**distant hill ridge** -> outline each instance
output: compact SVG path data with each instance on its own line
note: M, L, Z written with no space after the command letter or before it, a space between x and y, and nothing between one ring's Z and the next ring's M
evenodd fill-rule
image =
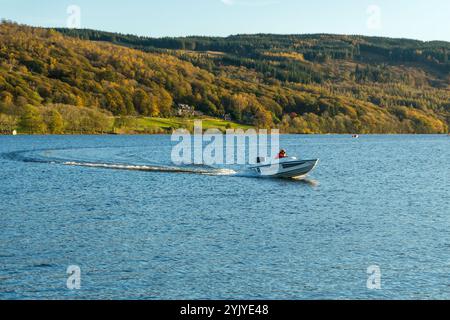
M88 109L118 116L150 116L167 117L175 114L177 104L187 104L208 115L219 117L228 115L235 121L260 127L280 127L284 132L303 133L447 133L450 120L450 42L424 42L416 40L337 35L240 35L225 37L149 38L90 30L36 28L9 23L1 23L0 31L0 113L19 120L31 106L38 113L62 105Z

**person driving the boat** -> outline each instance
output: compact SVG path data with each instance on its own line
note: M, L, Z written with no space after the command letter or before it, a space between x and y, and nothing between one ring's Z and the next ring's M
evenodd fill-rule
M288 157L286 152L283 148L281 151L280 149L279 155L278 153L277 159L281 159L286 158Z

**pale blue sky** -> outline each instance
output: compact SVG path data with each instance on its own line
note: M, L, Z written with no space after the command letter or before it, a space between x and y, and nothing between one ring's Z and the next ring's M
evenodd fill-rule
M307 1L299 0L128 0L124 1L112 0L0 0L0 17L31 25L55 27L65 27L67 23L67 6L76 4L81 10L81 27L87 28L157 37L163 36L214 35L222 36L241 33L280 33L284 34L313 33L329 33L373 35L410 38L424 40L443 40L450 41L450 1L446 0L314 0ZM372 5L378 6L381 18L377 18L377 9L367 10Z

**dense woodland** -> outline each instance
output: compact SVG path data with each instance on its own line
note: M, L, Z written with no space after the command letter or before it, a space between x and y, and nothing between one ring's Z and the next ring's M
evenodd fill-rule
M279 127L285 132L302 133L447 133L450 120L450 43L352 36L322 35L240 35L223 38L198 37L157 39L87 30L50 29L36 28L4 22L0 26L0 132L10 132L14 129L32 133L98 133L111 131L118 119L130 116L169 117L175 115L177 104L189 104L209 116L220 117L228 114L236 122L262 127Z

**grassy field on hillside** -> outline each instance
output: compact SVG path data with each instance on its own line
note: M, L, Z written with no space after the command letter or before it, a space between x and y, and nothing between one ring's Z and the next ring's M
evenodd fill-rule
M172 133L173 130L183 128L192 131L194 126L194 120L202 121L202 126L203 130L214 129L218 129L224 132L228 129L236 129L240 128L246 130L253 127L248 125L244 125L222 119L206 117L204 118L184 118L174 117L168 118L146 117L127 117L125 118L116 118L114 132L119 134L136 133L149 134L168 133Z

